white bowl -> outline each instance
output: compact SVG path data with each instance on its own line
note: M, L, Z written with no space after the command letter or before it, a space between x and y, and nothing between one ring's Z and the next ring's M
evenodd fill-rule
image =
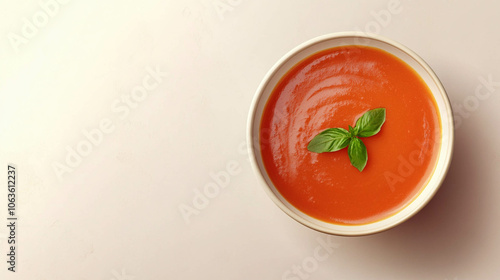
M338 235L351 236L373 234L394 227L411 217L426 205L434 195L442 183L448 170L451 160L454 137L453 115L447 95L440 81L430 67L417 55L405 46L386 38L376 35L359 32L343 32L321 36L308 41L291 50L274 65L266 75L258 88L252 103L248 120L247 139L252 166L260 182L270 197L284 212L297 221L306 226L321 232ZM427 184L412 202L395 214L384 219L372 223L359 225L344 225L329 223L314 218L302 212L289 203L278 191L270 179L264 166L260 152L259 135L259 130L262 114L267 101L274 88L282 76L291 68L299 62L313 54L323 50L344 45L358 45L369 46L381 49L394 55L405 62L416 71L428 86L436 101L441 122L441 143L435 168Z

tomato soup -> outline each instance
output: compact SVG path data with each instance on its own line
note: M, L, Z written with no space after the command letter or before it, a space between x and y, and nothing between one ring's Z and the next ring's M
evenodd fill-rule
M355 225L375 222L395 214L411 202L427 183L434 170L440 145L441 133L440 121L437 106L430 90L418 74L400 59L380 49L353 45L324 50L301 61L283 76L274 89L265 106L260 126L259 140L264 165L271 180L277 189L288 202L305 214L329 223L348 225ZM386 120L379 133L371 137L361 138L368 150L368 162L362 173L351 165L346 148L336 152L316 153L308 151L307 144L320 132L328 128L355 126L357 119L367 111L376 108L386 108Z

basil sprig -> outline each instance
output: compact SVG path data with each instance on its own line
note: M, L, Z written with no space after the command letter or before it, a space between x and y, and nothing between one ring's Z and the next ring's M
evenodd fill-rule
M369 137L377 134L380 130L385 121L386 116L386 112L385 108L378 108L365 112L356 122L355 127L349 126L349 130L342 128L330 128L321 132L310 141L307 147L309 151L317 153L330 152L334 152L342 149L348 146L348 153L351 164L361 172L367 164L368 156L366 147L359 137Z

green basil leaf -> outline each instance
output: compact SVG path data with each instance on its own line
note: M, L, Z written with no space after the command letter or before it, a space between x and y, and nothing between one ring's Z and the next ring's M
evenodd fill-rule
M319 153L328 152L332 152L340 150L348 146L350 141L350 135L348 131L342 128L331 128L323 131L314 137L310 142L307 147L308 151Z
M349 130L341 128L331 128L323 131L314 137L309 143L307 147L309 151L318 153L329 152L334 152L342 149L348 146L348 154L351 164L361 172L363 171L367 163L368 157L366 146L364 144L358 137L369 137L378 133L385 121L386 117L386 108L378 108L365 112L356 122L356 127L348 126Z
M348 125L350 135L353 137L356 136L357 132L356 133L356 128L351 127L353 126Z
M363 137L369 137L377 134L380 130L385 121L386 117L386 108L378 108L366 112L357 120L354 131L356 132L356 136Z
M365 167L367 163L368 157L366 147L362 141L358 138L353 138L350 142L348 150L348 153L351 164L355 167L361 172Z

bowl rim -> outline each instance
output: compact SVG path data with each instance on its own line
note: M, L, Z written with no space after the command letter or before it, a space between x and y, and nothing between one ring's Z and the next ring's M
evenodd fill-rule
M357 31L346 31L322 35L303 42L289 51L276 62L265 75L257 89L251 104L247 122L247 141L248 153L253 171L267 194L278 207L289 216L301 224L314 230L328 234L343 236L358 236L369 235L381 232L397 226L413 216L426 206L436 193L445 179L450 167L454 143L454 125L453 114L448 95L438 77L428 64L419 56L409 48L391 39L375 34ZM446 147L444 158L444 165L440 172L441 176L423 202L416 207L412 211L395 222L370 230L362 230L354 232L341 232L314 224L295 213L277 197L264 177L257 161L257 153L261 150L255 148L257 138L253 133L256 120L257 109L263 96L264 90L279 69L289 60L295 55L311 46L333 39L346 38L349 37L355 37L372 40L376 40L391 45L405 53L417 62L429 75L435 84L444 101L444 112L440 112L441 123L443 123L441 116L445 116L449 119L448 130L448 139L447 143L441 142L440 150ZM334 224L337 226L353 228L362 225L342 225ZM422 195L422 191L412 199L415 200ZM436 168L428 179L430 180L436 173ZM414 202L410 202L396 214L409 206ZM436 96L436 92L432 91L433 96ZM322 221L316 218L310 217L315 220ZM439 160L439 156L436 162L436 167ZM385 220L393 215L380 220Z

